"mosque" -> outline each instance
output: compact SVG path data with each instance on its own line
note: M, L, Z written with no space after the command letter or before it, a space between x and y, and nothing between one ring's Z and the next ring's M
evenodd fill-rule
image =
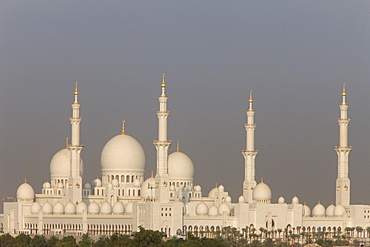
M50 181L45 181L39 194L35 194L33 187L25 181L18 187L15 202L4 202L4 212L0 216L0 223L4 233L47 234L80 235L86 233L93 235L109 235L114 233L127 234L137 231L139 226L164 232L169 236L185 234L189 232L201 237L214 237L227 227L235 229L245 236L249 233L263 231L271 237L276 237L283 231L299 234L303 232L326 232L330 237L344 232L344 228L360 226L364 228L370 225L370 205L350 205L350 181L348 175L348 159L351 148L348 144L348 125L350 120L347 116L348 106L346 99L346 90L344 85L340 104L339 131L339 145L335 147L338 157L338 176L336 182L336 205L323 206L320 202L311 209L294 196L290 201L280 197L276 203L271 201L272 192L269 186L262 181L257 184L255 178L255 159L258 153L254 144L256 125L254 119L253 99L251 91L246 116L245 130L246 134L246 146L242 153L244 157L245 174L241 189L242 193L236 202L232 200L225 188L221 185L212 189L208 194L203 192L201 186L194 183L194 166L191 159L177 147L175 152L167 154L171 143L167 136L167 122L169 115L167 107L166 82L163 74L157 114L158 120L158 139L153 141L156 151L156 174L144 179L145 159L144 150L138 141L126 133L123 121L121 133L108 140L101 153L101 176L90 183L83 179L84 164L81 155L84 147L80 142L81 117L78 86L76 82L72 106L71 127L71 140L66 142L66 146L54 155L50 163Z

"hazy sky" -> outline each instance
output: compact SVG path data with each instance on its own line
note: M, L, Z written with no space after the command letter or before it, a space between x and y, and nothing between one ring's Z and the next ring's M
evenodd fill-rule
M335 199L335 182L337 174L337 156L334 148L338 143L338 119L342 82L347 82L350 124L349 142L353 147L350 157L351 203L370 203L370 5L369 1L185 1L52 1L6 0L0 3L0 197L15 196L17 188L26 178L38 194L44 181L50 180L49 165L52 156L65 146L65 138L70 135L70 114L75 80L79 82L82 121L81 142L85 145L83 156L85 167L84 182L91 182L96 176L100 177L100 153L105 143L120 132L122 118L126 120L126 132L138 140L146 152L146 178L155 168L155 149L152 143L157 137L157 112L162 72L166 72L168 107L170 111L168 136L174 142L169 151L175 151L175 141L180 140L181 150L193 160L195 167L195 184L200 184L204 196L217 184L223 184L235 202L241 194L244 175L244 159L241 152L245 147L245 112L248 103L249 91L253 88L256 129L256 147L259 151L256 161L256 178L259 182L262 176L272 190L274 203L281 194L289 203L295 194L312 208L320 200L325 206Z

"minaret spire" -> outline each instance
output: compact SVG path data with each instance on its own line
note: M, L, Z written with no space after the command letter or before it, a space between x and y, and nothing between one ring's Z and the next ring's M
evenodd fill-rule
M125 135L125 120L122 121L122 126L121 135Z
M80 104L78 100L79 91L78 90L78 81L75 84L74 98L74 102L72 104L72 116L70 117L71 129L71 144L69 144L67 148L71 151L70 171L69 184L67 190L68 199L74 203L78 203L82 201L82 174L81 153L83 146L80 142L80 126L81 122L80 111Z
M254 122L254 118L255 112L253 109L253 102L252 91L251 89L249 100L248 99L249 105L249 109L246 111L247 121L245 125L246 135L246 149L242 151L245 161L245 178L243 184L243 195L245 199L245 202L249 203L253 202L252 194L253 190L256 185L255 176L255 160L257 153L258 155L258 150L255 150L254 144L255 134L254 134L256 126Z
M74 103L78 103L78 93L79 95L78 88L78 83L76 80L75 84L75 88L74 95L75 100Z
M163 73L162 77L161 90L161 94L158 99L159 101L159 110L157 111L158 125L158 139L153 142L156 148L157 152L157 165L156 174L155 178L158 185L158 189L156 191L156 195L157 199L161 202L169 202L169 190L168 159L168 149L171 145L171 141L167 139L167 120L169 115L169 111L167 109L167 102L168 98L165 93L166 86L165 79L165 74Z
M161 96L165 96L166 83L165 82L165 73L163 73L162 76L162 85L161 83L162 92Z
M346 96L347 96L345 83L343 84L342 93L342 102L339 107L340 109L340 118L338 118L339 130L339 146L335 147L338 157L338 176L336 182L336 205L340 204L345 207L350 205L350 180L348 176L349 172L349 164L348 160L350 152L352 147L348 145L348 127L350 120L348 117L348 105L346 102Z

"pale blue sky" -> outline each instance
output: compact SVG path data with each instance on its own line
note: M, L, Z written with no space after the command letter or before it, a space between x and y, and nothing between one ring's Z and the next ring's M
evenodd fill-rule
M350 123L350 145L354 146L350 158L350 176L352 183L352 203L369 203L370 145L370 3L366 1L109 1L28 1L6 0L0 2L0 197L14 196L18 186L26 177L37 193L41 192L42 183L49 179L49 162L53 155L65 145L65 139L70 133L69 119L75 81L79 81L81 102L83 157L85 165L85 183L100 175L100 153L104 145L110 138L119 133L122 119L126 119L126 131L141 143L146 153L146 177L155 169L155 149L152 143L157 134L156 112L162 73L166 72L169 101L169 139L180 142L181 150L190 156L195 166L195 184L201 184L205 196L216 183L223 184L235 202L242 191L244 160L240 152L245 146L245 118L250 88L254 93L256 116L256 148L260 151L256 160L256 179L262 178L271 187L274 201L282 194L288 203L295 194L312 208L319 200L326 205L335 200L335 181L337 173L337 158L334 148L338 143L338 123L340 96L343 81L347 83ZM170 151L176 150L173 144Z

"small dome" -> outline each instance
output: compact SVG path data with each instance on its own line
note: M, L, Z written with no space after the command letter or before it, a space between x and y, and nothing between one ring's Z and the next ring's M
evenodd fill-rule
M119 182L116 178L112 180L112 183L113 187L117 187L119 184Z
M58 202L54 204L53 209L53 214L63 214L64 212L64 207L62 203Z
M280 196L278 199L278 204L284 204L285 202L285 200L283 196Z
M102 151L101 156L101 163L102 171L137 171L144 172L145 164L145 156L144 151L142 147L137 140L130 136L125 134L121 134L114 137L109 140L105 145Z
M30 185L26 182L25 182L19 186L17 190L17 199L20 200L33 200L34 198L34 191L31 185Z
M31 212L32 214L36 214L41 210L41 206L38 202L34 202L31 207Z
M125 212L128 214L132 214L133 210L133 204L134 203L130 202L126 205L125 210Z
M103 214L111 214L112 212L112 207L110 203L106 202L105 202L101 205L100 209L100 213Z
M85 183L84 188L85 189L91 189L92 187L90 183Z
M141 196L142 198L153 197L155 194L155 190L156 182L154 177L152 175L151 177L144 181L141 186Z
M230 208L228 204L224 203L223 203L219 206L218 210L218 214L221 215L223 215L224 211L226 215L229 215L230 213Z
M88 207L88 213L91 214L98 214L100 211L99 205L95 202L93 202L89 204Z
M100 179L98 178L97 178L92 182L94 188L95 187L101 187L102 183Z
M49 182L45 182L43 185L43 189L49 189L51 186Z
M218 214L218 210L217 208L214 204L209 207L208 215L211 216L217 216Z
M133 185L136 187L140 187L141 185L140 180L139 179L135 179Z
M297 196L294 196L292 199L292 204L299 204L299 200Z
M271 195L272 195L270 187L262 181L254 188L253 193L253 199L258 202L263 202L267 203L271 201Z
M326 210L326 216L333 217L334 215L335 206L332 204L328 206Z
M307 217L311 216L311 211L309 207L305 204L304 203L303 210L303 216Z
M113 188L112 182L111 184L110 182L107 186L108 190L112 190Z
M49 202L45 202L42 206L42 212L45 214L52 214L53 208L53 207Z
M123 214L124 212L124 207L123 203L122 203L118 201L114 204L113 209L113 214Z
M227 196L225 200L226 203L231 203L232 199L230 196Z
M77 214L81 214L85 211L87 211L87 205L83 202L81 202L77 204L76 208L76 212Z
M70 201L71 202L68 202L65 206L65 213L68 214L75 214L76 212L76 208L74 204Z
M218 188L219 192L224 192L224 186L222 185L221 184Z
M182 152L178 151L175 152L169 155L168 160L168 172L170 179L193 179L194 175L194 166L192 161L187 155Z
M326 211L324 206L323 206L319 201L318 204L313 208L312 213L314 217L321 217L325 216L325 211Z
M199 215L207 215L208 213L208 207L204 202L200 202L196 207L196 214Z
M335 207L334 212L334 216L339 217L343 216L344 215L346 210L345 209L341 204L339 204Z
M65 148L57 152L52 158L50 164L50 172L51 176L60 177L69 177L70 173L70 164L71 154L70 150Z
M245 197L242 195L241 195L238 200L239 203L245 203Z
M68 178L70 174L70 165L71 153L69 149L65 148L56 153L52 158L50 164L50 173L51 177L66 177ZM82 177L84 167L83 166L83 162L81 158L81 175Z
M213 198L215 198L217 193L219 192L219 189L216 187L214 188L209 192L208 197Z
M194 185L194 190L197 192L201 192L201 186L197 185L195 187Z

